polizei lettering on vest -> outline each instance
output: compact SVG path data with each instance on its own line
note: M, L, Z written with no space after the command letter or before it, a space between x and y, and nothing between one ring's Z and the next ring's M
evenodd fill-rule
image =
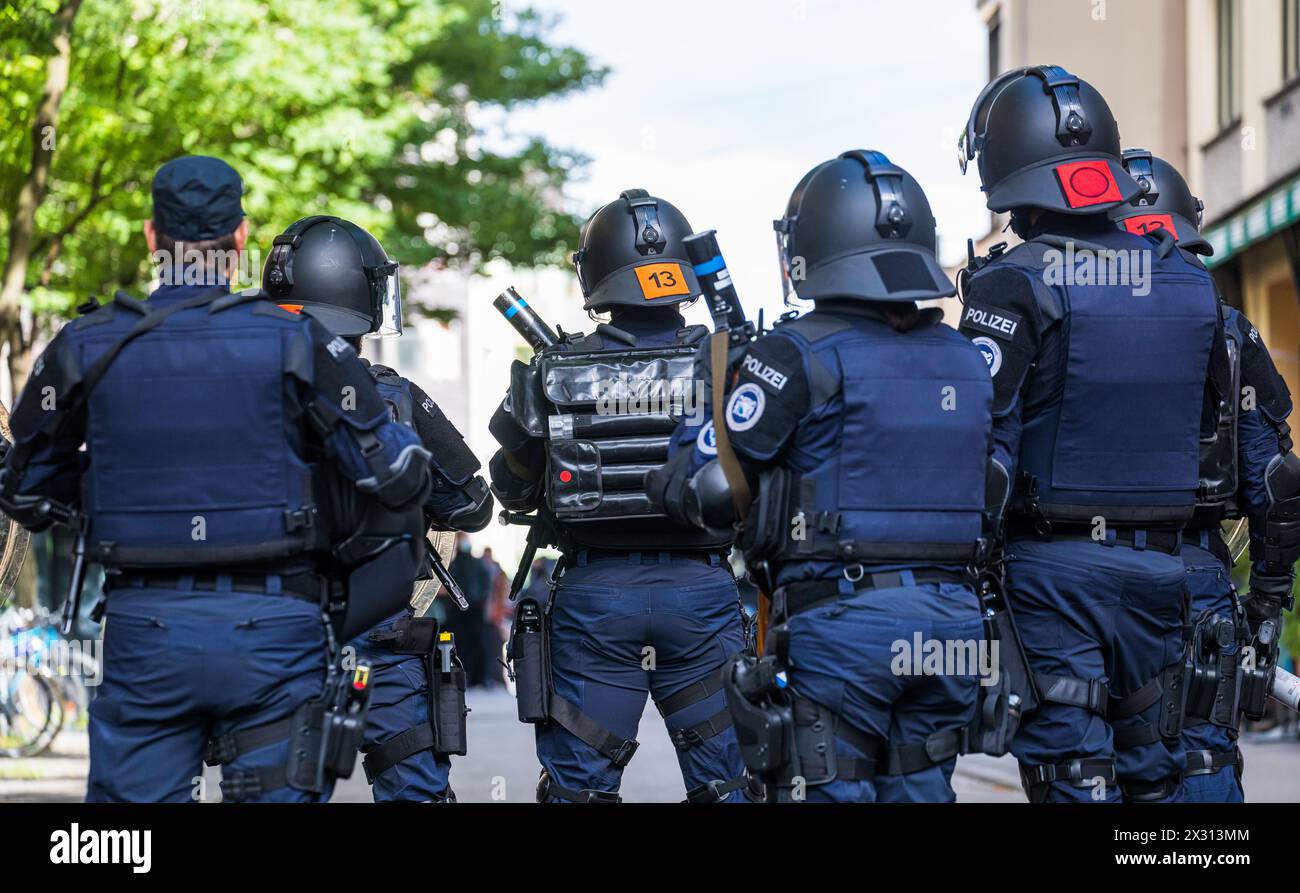
M1004 336L1009 339L1015 336L1020 320L991 310L972 305L967 307L964 316L964 322L990 334Z
M746 355L743 361L746 370L755 377L771 385L775 390L780 391L785 385L788 379L787 375L780 372L751 355Z

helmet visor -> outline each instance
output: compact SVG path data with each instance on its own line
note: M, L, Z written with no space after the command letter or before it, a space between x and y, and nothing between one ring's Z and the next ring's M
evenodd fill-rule
M402 332L402 308L399 267L395 261L375 267L367 268L366 272L370 282L375 326L369 336L373 337L399 336Z
M788 217L774 222L778 258L784 305L794 308L805 308L810 305L798 297L797 290L797 281L803 278L803 265L801 260L797 260L791 256L791 236L792 222Z

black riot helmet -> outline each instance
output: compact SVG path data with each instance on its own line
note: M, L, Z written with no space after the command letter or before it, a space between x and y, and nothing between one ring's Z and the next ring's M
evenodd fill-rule
M1039 208L1067 214L1092 214L1108 210L1134 197L1138 187L1121 165L1118 126L1104 98L1091 85L1058 66L1044 65L1010 70L988 84L976 100L959 143L959 163L964 174L969 161L977 157L979 173L990 211L1006 211L1019 208Z
M263 271L263 291L285 309L310 315L336 335L353 338L365 335L396 335L401 333L401 301L398 263L390 260L380 243L364 229L349 221L334 216L318 215L299 219L274 239L273 248Z
M909 302L951 296L956 290L936 260L936 226L927 198L916 180L882 153L869 150L852 150L811 169L794 189L783 218L775 222L784 293L789 303L792 291L806 299L854 298L867 300Z
M1185 180L1175 167L1145 149L1133 148L1123 150L1122 158L1125 168L1138 185L1140 191L1131 201L1112 210L1109 215L1124 229L1138 235L1162 228L1169 230L1180 247L1195 253L1208 256L1213 254L1213 248L1200 234L1204 204L1192 194Z
M688 222L675 206L640 189L630 189L621 193L618 199L599 208L584 224L573 260L584 298L584 309L602 310L612 305L656 306L676 304L693 299L700 294L700 288L681 240L693 232Z

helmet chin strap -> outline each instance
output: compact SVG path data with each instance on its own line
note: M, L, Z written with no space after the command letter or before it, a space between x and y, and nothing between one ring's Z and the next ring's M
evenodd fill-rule
M1019 239L1028 240L1032 232L1033 225L1044 212L1037 208L1018 208L1011 211L1008 227Z

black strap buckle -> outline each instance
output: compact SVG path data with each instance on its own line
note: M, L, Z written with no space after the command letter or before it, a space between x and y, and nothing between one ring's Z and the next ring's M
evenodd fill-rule
M285 510L283 514L286 532L293 533L302 530L309 530L315 528L315 519L317 512L314 506L305 506L298 510Z
M629 739L623 741L617 748L610 761L616 767L620 768L624 767L629 763L639 746L639 742Z
M699 744L705 740L698 730L691 728L678 729L670 734L671 741L676 749L681 750L686 750Z
M740 789L734 784L741 780L735 780L728 782L718 779L713 779L687 791L686 800L690 803L720 803L734 790ZM742 777L745 784L740 786L747 786L748 780Z

